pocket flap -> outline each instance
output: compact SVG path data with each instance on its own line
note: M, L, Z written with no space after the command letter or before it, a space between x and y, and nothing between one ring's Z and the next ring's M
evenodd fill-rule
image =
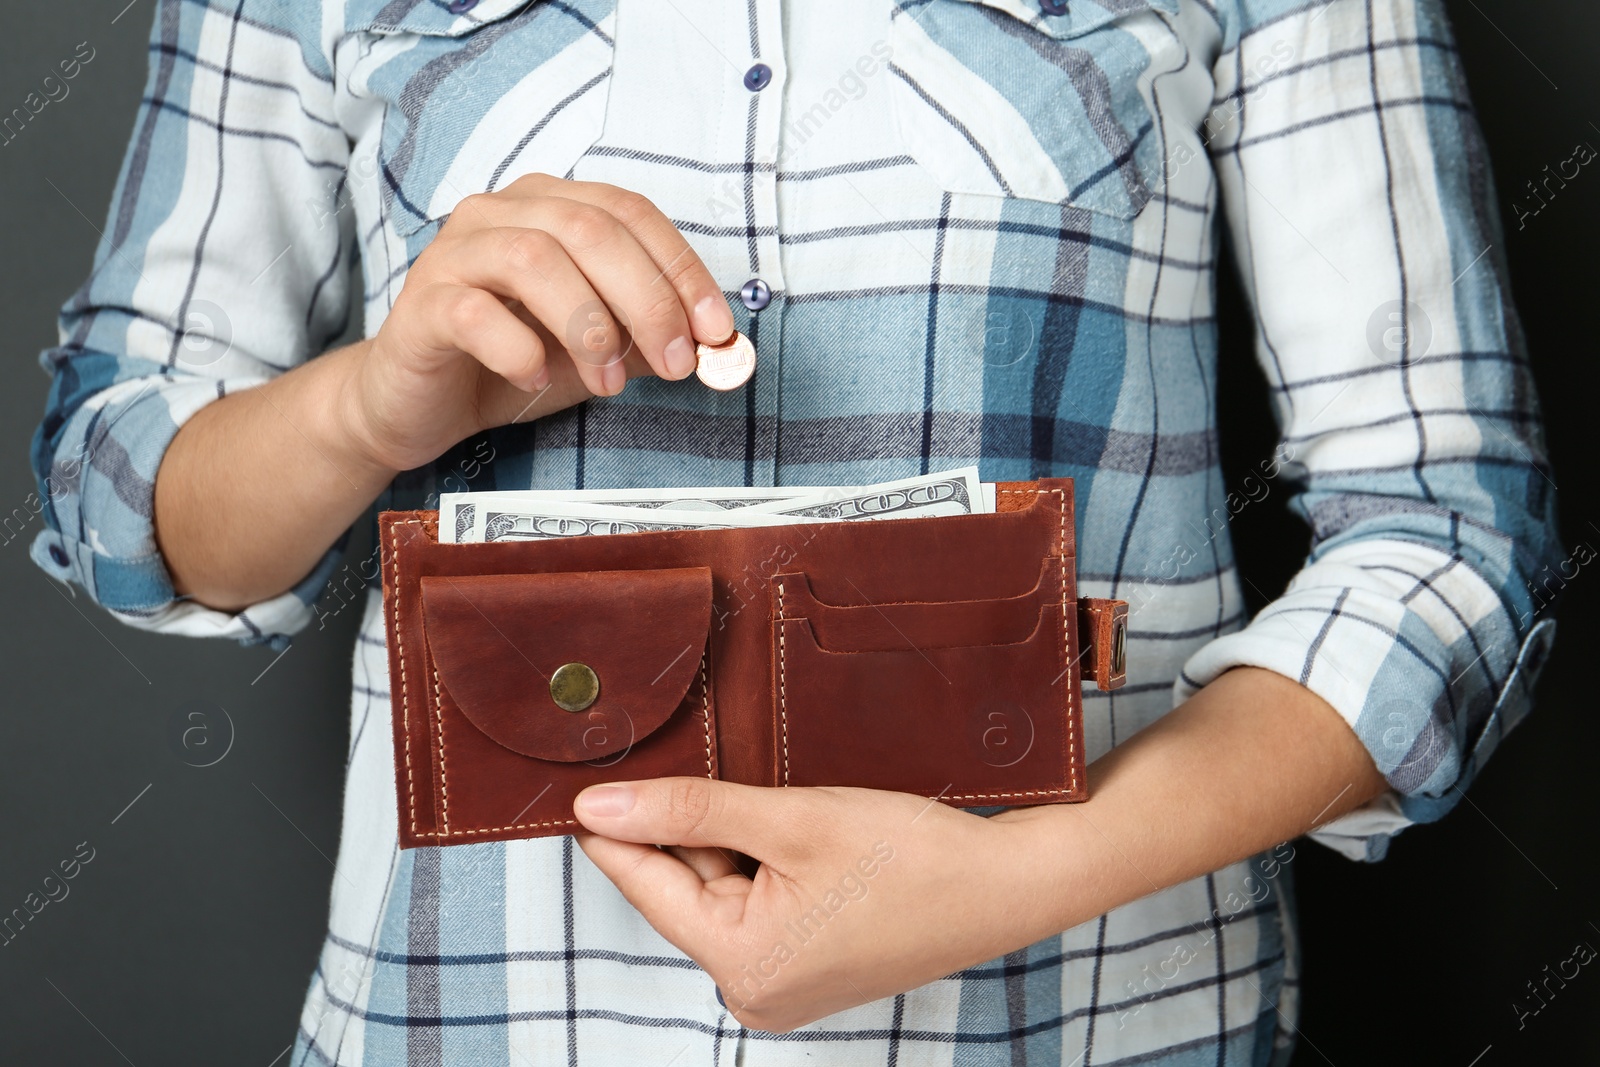
M590 760L620 752L658 729L682 702L703 661L711 619L712 583L708 567L421 578L424 629L435 673L431 685L443 688L469 721L498 744L526 756L561 762ZM551 679L564 666L582 682L598 680L597 695L577 686L578 706L570 711L557 703Z
M377 37L366 43L375 66L368 89L386 104L375 174L387 221L407 243L413 260L427 242L410 239L449 216L467 195L498 191L529 172L566 176L598 140L604 127L613 64L615 17L612 0L483 0L461 16L451 15L444 0L356 0L369 8L356 18L361 31Z
M358 0L347 14L347 21L357 28L380 34L414 33L426 36L458 37L527 6L538 0L479 0L475 3L465 0L454 3L449 0Z
M1086 33L1109 22L1153 9L1175 14L1179 11L1178 0L1066 0L1064 14L1054 15L1046 14L1036 0L958 0L991 8L1009 15L1053 38L1066 39Z
M1033 587L1019 593L967 600L912 600L864 597L855 603L832 603L814 591L810 576L803 572L779 573L772 578L774 614L780 619L807 619L820 650L858 652L1009 644L1025 640L1036 630L1043 606L1066 595L1059 577L1062 561L1057 557L1045 557Z
M1147 95L1151 79L1181 60L1172 33L1156 31L1156 13L1177 9L1173 0L1068 0L1063 15L1047 15L1025 0L931 0L920 7L901 0L890 23L893 56L890 98L900 140L908 153L946 191L1066 204L1127 221L1142 213L1159 184L1164 150Z

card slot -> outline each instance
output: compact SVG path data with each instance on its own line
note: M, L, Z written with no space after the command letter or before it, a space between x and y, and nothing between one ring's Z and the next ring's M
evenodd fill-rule
M905 599L842 605L819 600L806 573L778 574L774 579L774 616L810 619L817 644L824 652L885 651L901 648L935 648L1016 643L1026 640L1036 629L1045 605L1064 605L1068 591L1061 577L1062 561L1052 556L1043 560L1034 587L1020 594L995 598L944 600ZM781 585L783 604L778 604Z
M958 597L903 595L870 596L861 591L861 587L846 576L843 580L857 595L857 599L847 601L821 594L816 591L809 575L802 571L794 572L794 577L805 584L804 595L820 609L836 609L871 608L892 605L936 605L979 604L999 600L1019 600L1037 593L1045 586L1047 592L1060 573L1061 561L1059 557L1047 556L1041 559L1039 569L1032 585L1018 592L992 596ZM911 573L903 584L926 584L926 574ZM835 579L836 584L842 579Z
M934 796L957 806L1042 803L1080 797L1081 743L1076 733L1075 680L1068 668L1069 635L1058 606L1046 605L1031 633L1022 641L967 646L839 652L820 647L809 619L783 618L775 623L773 657L778 693L777 741L781 784L796 786L847 785L871 780L877 788Z

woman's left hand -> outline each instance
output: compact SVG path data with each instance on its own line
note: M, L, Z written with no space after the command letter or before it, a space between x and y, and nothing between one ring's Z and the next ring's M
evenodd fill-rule
M1090 802L1017 808L986 819L913 795L851 788L760 788L695 778L670 778L593 787L578 796L575 813L592 834L579 837L587 854L656 928L713 976L736 1019L753 1028L783 1032L849 1007L905 991L1036 942L1149 893L1248 857L1367 803L1388 785L1357 735L1324 699L1281 674L1236 667L1093 763L1089 769ZM753 878L744 876L727 849L762 861Z
M661 934L708 971L736 1019L752 1028L782 1033L847 1008L914 988L1047 936L1064 886L1042 893L1058 864L1028 845L1028 823L980 818L919 796L855 788L760 788L698 778L671 778L592 787L577 799L576 814L591 834L579 836L584 852ZM761 861L753 879L740 872L733 859L735 851Z

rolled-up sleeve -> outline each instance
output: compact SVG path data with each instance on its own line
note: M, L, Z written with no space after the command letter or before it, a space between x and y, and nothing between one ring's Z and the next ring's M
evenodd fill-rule
M163 455L181 426L207 403L269 380L317 353L341 333L347 320L352 229L343 194L349 144L334 115L334 87L316 4L163 2L157 7L149 49L149 77L90 276L61 311L59 345L40 355L53 384L31 451L45 528L35 539L30 555L49 575L75 583L125 623L151 630L279 644L310 619L312 604L337 559L338 545L295 589L235 613L217 612L177 596L157 546L153 521L153 486Z
M1522 720L1552 637L1551 579L1571 569L1558 543L1554 494L1527 357L1506 282L1502 235L1485 153L1444 14L1432 0L1297 3L1245 0L1234 9L1215 74L1219 99L1205 127L1236 254L1256 318L1258 355L1274 399L1294 509L1312 529L1311 557L1286 590L1244 629L1206 645L1187 662L1178 686L1183 697L1237 665L1271 669L1313 690L1341 714L1363 742L1393 790L1367 806L1320 828L1315 836L1354 858L1381 859L1392 835L1411 823L1435 820L1452 807L1506 732Z

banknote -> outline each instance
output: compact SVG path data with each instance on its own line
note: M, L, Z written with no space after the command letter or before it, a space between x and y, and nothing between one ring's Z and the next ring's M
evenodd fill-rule
M463 543L470 540L476 508L473 498L483 494L467 493L441 494L439 505L439 515L438 538L441 543Z
M985 492L975 465L948 471L864 486L831 488L808 496L753 505L747 511L754 513L782 514L814 521L851 521L981 513L993 510L992 496Z
M554 500L573 503L594 503L653 510L668 507L678 511L720 512L804 497L825 491L825 487L812 486L758 487L663 487L628 489L555 490L523 490L447 493L440 496L440 538L445 543L462 543L471 539L477 508L493 506L513 514L532 503Z
M680 510L666 507L640 508L596 503L549 500L514 504L485 504L476 509L471 542L496 542L653 531L760 527L803 524L803 518L774 514L750 514L744 509L709 511Z
M445 494L440 501L440 535L446 543L520 540L653 530L725 528L993 512L994 485L978 481L976 466L862 486L706 487L661 487L637 489L499 491Z

